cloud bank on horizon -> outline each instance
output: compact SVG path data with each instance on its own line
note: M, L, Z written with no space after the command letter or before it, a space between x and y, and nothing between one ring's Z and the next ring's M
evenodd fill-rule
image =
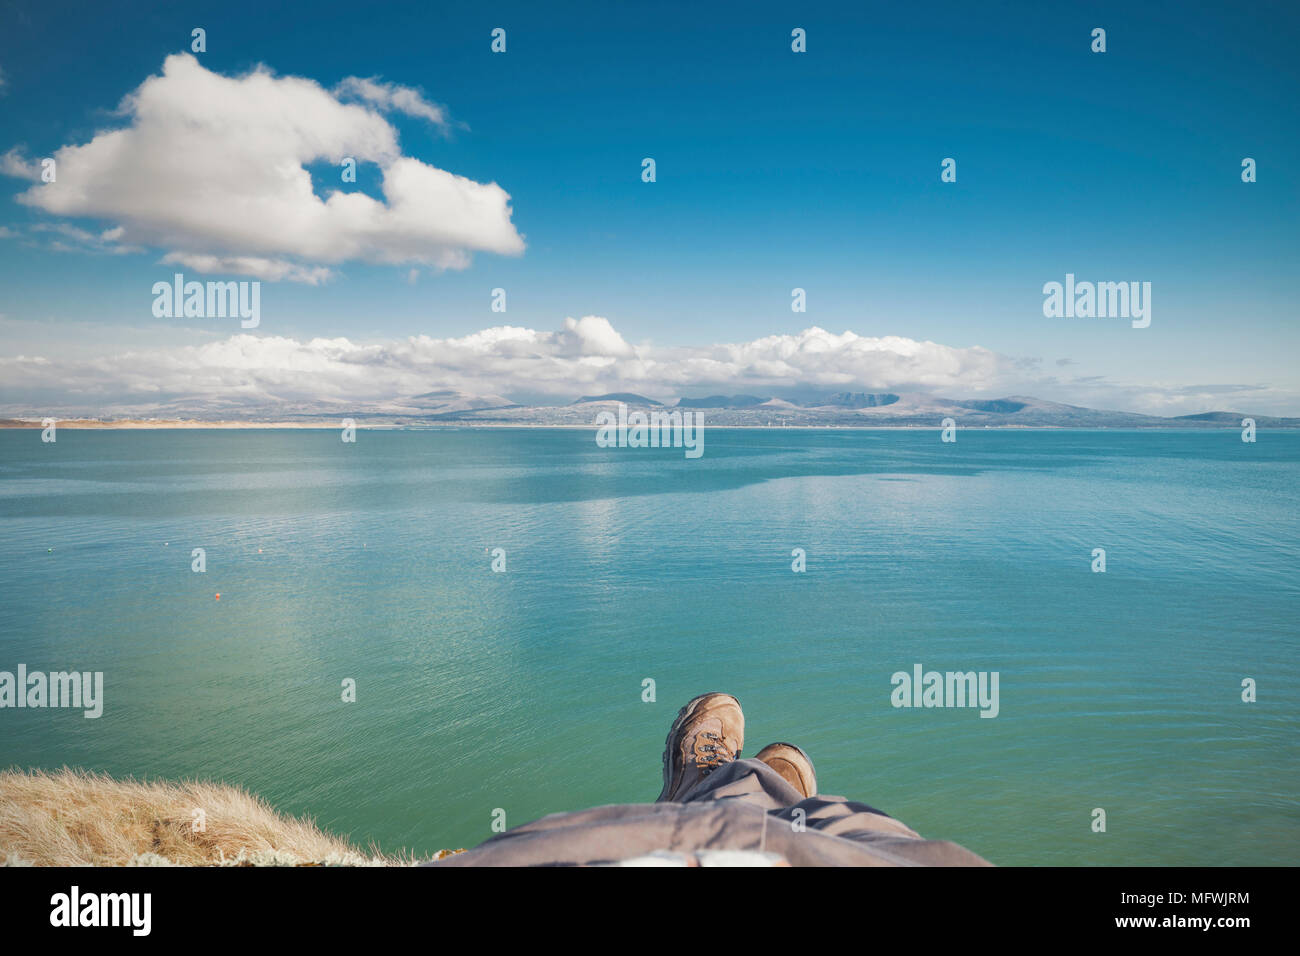
M168 55L161 71L124 98L117 112L130 122L125 127L98 132L90 142L56 150L57 189L33 184L18 201L52 215L102 220L115 248L152 247L166 251L162 261L201 271L316 284L331 277L335 266L347 261L453 269L467 268L475 251L517 256L525 245L511 220L510 196L496 183L482 184L401 154L396 130L381 114L390 110L427 121L444 134L452 127L444 108L427 101L419 91L371 78L347 77L331 92L309 78L276 76L263 65L243 76L227 77L205 69L193 55ZM337 171L346 158L380 167L382 201L359 191L329 190L324 198L316 194L308 165L328 161ZM14 147L0 157L0 173L38 180L40 167Z
M1034 361L1005 356L980 347L960 348L895 336L867 337L846 331L838 335L817 327L736 343L681 347L630 344L605 317L567 318L555 332L501 325L452 339L421 335L393 341L362 343L339 337L300 340L285 336L240 334L204 344L133 350L91 359L33 355L0 357L0 409L10 415L44 414L148 417L155 413L246 411L291 406L324 414L335 408L384 412L411 411L410 398L442 388L502 397L525 404L565 404L580 395L631 391L664 401L719 392L778 397L800 391L950 392L954 397L1002 395L1048 387L1064 400L1122 399L1116 407L1155 414L1181 414L1218 408L1215 402L1236 391L1267 400L1267 391L1249 386L1129 389L1092 379L1063 383Z

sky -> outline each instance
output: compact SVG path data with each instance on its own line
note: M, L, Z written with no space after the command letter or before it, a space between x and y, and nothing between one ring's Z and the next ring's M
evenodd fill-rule
M958 398L1018 395L1165 415L1217 410L1300 416L1296 279L1299 256L1300 7L1293 2L1223 3L744 4L134 3L124 6L3 1L0 20L0 412L111 413L220 400L370 402L447 387L538 403L625 389L661 399L728 392L778 396L800 390L927 391ZM252 329L229 317L156 317L154 286L180 271L188 281L260 281L260 321ZM1150 282L1151 322L1044 316L1045 282ZM40 181L41 159L55 158L55 182ZM340 161L357 160L356 183L343 182ZM956 160L956 182L940 181L944 158ZM806 53L791 50L793 29L806 31ZM1092 51L1094 28L1106 30L1106 52ZM1255 160L1256 182L1241 181L1245 157ZM491 50L493 29L505 30L505 53ZM794 288L804 289L806 311L791 310ZM643 159L655 160L655 182L643 181Z

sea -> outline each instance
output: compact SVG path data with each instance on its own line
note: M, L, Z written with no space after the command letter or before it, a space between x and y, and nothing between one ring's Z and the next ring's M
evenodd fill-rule
M1300 432L1261 430L1252 444L1237 430L962 430L951 443L933 429L706 429L704 455L691 459L679 448L600 448L589 428L358 429L354 443L329 429L59 430L51 443L37 430L0 430L0 670L102 672L102 716L71 708L0 708L0 767L72 767L143 779L198 778L236 784L361 846L419 855L478 844L495 831L559 811L656 799L664 738L679 706L702 691L732 692L744 707L746 756L775 740L799 744L814 760L821 791L860 801L900 819L926 837L953 840L1001 865L1292 865L1300 863ZM997 675L997 714L943 692L931 707L898 688L919 673Z

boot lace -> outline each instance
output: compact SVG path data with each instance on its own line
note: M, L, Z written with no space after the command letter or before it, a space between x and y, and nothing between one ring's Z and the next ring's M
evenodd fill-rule
M734 755L718 734L706 731L702 733L695 743L695 764L702 772L702 776L706 776L720 766L735 759Z

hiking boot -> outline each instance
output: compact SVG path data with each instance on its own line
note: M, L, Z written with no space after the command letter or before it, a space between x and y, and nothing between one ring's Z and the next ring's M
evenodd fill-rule
M786 743L772 743L761 749L755 758L769 765L805 798L813 797L818 793L814 767L809 757L799 747Z
M721 693L708 693L696 697L680 709L667 737L663 759L664 786L656 802L673 801L718 767L739 758L742 749L744 720L740 705L735 697Z

